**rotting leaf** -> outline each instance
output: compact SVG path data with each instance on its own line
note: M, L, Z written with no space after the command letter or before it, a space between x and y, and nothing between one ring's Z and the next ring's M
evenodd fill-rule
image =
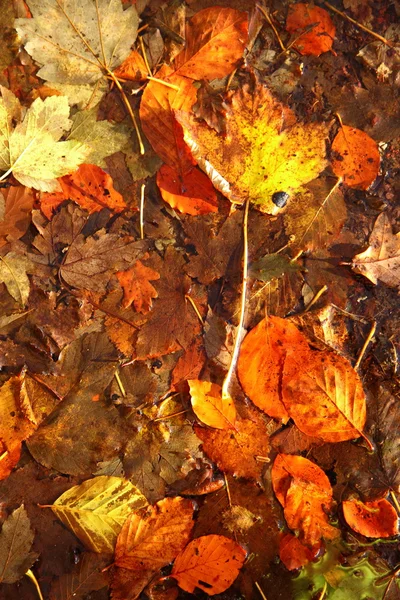
M50 600L80 600L85 597L88 593L102 589L108 584L106 573L102 572L102 569L107 566L107 562L109 562L109 558L98 554L85 552L78 563L70 573L66 573L53 582L50 592Z
M38 555L30 550L34 539L34 534L26 510L22 504L4 521L0 534L0 583L6 583L10 584L19 580L34 563Z

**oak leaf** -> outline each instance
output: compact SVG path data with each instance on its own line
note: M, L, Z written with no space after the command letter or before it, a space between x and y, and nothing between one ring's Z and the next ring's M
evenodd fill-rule
M196 167L182 175L174 169L167 165L163 165L159 170L157 174L157 183L163 200L173 208L177 209L183 213L193 215L200 215L218 211L217 195L208 177Z
M138 510L147 505L147 501L140 491L128 481L118 477L108 476L101 476L85 481L79 485L71 488L62 494L50 507L54 513L82 542L90 550L97 553L113 553L117 538L125 521L131 512Z
M236 420L236 409L232 398L222 399L221 392L221 386L207 381L193 380L188 381L190 391L192 408L197 417L205 424L218 429L234 429Z
M221 593L228 589L237 577L246 557L246 552L243 547L233 540L219 535L206 535L198 538L189 543L185 549L176 558L171 574L181 588L192 594L196 588L200 588L211 596Z
M6 583L10 584L19 580L33 564L37 557L37 554L31 551L34 536L27 513L23 505L21 505L4 521L0 534L0 583Z
M380 281L391 287L396 287L400 288L400 233L393 234L391 223L387 214L383 212L376 220L371 234L369 240L369 247L363 252L355 256L352 263L352 267L375 284Z
M5 190L0 193L0 246L4 245L6 242L18 240L24 235L30 224L30 217L34 201L33 193L30 188L22 186L13 186Z
M63 96L48 97L43 101L39 98L34 101L28 109L23 120L13 129L12 124L15 114L10 103L17 101L11 92L2 88L2 97L0 101L0 169L8 174L12 172L15 178L24 185L43 191L53 191L59 188L56 179L74 171L84 161L89 149L78 141L58 141L70 128L72 123L69 117L70 111L67 98Z
M358 533L366 537L373 538L385 538L397 535L399 533L398 522L398 515L395 509L389 501L385 499L381 499L376 501L364 502L355 499L343 501L342 505L344 518L349 526Z
M186 28L186 43L184 48L176 57L174 61L174 67L177 74L196 80L204 79L209 80L225 77L235 68L242 57L247 39L248 18L246 12L240 12L231 8L223 8L216 5L197 12L188 22Z
M313 352L308 355L306 363L304 358L293 353L287 355L284 363L282 383L282 399L285 407L299 429L304 433L310 436L318 437L326 442L335 442L354 439L363 435L362 431L366 420L366 399L359 376L346 359L332 352Z
M118 271L116 274L120 284L124 291L124 298L122 304L126 309L133 304L137 312L146 313L152 308L152 299L157 298L158 294L154 287L149 282L160 279L160 274L153 269L146 266L138 259L134 265L125 271ZM145 254L143 258L147 258Z
M59 204L68 199L72 200L78 204L90 214L100 211L104 208L108 208L111 212L116 213L121 212L127 207L120 193L115 190L110 175L97 166L92 164L83 164L73 174L65 176L58 181L62 191L50 193L42 193L40 197L40 208L47 218L51 219L53 213Z
M332 162L332 168L336 175L343 180L346 185L353 188L365 190L374 182L379 172L380 162L380 156L378 144L364 132L358 129L346 125L342 125L332 144L333 159Z
M293 530L299 531L300 540L311 547L318 543L321 538L334 539L339 536L339 530L329 524L327 513L332 507L332 490L329 480L321 468L304 457L292 455L278 454L274 462L271 473L274 492L284 509L284 513L287 524Z
M295 35L296 40L293 47L303 55L313 55L318 56L323 53L329 51L332 47L335 35L335 27L328 12L322 8L311 4L301 3L290 5L286 25L286 30ZM304 29L310 29L308 32L302 33Z
M293 352L300 357L298 362L307 361L310 351L308 343L304 335L290 321L277 317L271 316L264 319L248 333L242 342L238 362L238 376L244 391L254 404L270 416L287 422L291 416L282 401L281 390L282 371L287 355Z
M222 135L182 111L174 111L184 130L184 138L200 167L207 173L215 187L233 202L242 203L248 199L262 212L276 214L282 207L280 192L288 195L306 183L317 177L325 165L325 149L326 127L322 124L313 123L305 124L297 123L292 111L277 101L265 87L257 85L253 92L246 86L231 94L227 106L226 134Z

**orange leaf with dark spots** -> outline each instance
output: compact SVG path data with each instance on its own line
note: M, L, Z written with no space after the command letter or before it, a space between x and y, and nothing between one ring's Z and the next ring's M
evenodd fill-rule
M332 167L335 174L343 180L346 185L353 188L365 190L374 182L379 172L380 162L380 155L377 143L363 131L346 125L343 125L334 139L332 145L333 158L332 163Z
M120 213L127 207L121 194L114 189L112 177L96 165L82 164L76 172L58 179L62 189L62 192L45 193L41 193L40 198L41 202L40 207L42 211L48 219L52 219L52 214L58 206L65 200L72 200L91 214L98 212L104 208L108 208L112 213Z
M323 53L331 50L335 34L335 27L327 11L317 6L303 3L297 3L289 7L289 11L286 23L286 30L295 36L296 40L293 46L301 55L313 55L318 56Z
M202 422L211 427L219 429L225 429L230 430L235 428L236 416L236 409L232 398L222 399L221 392L221 386L207 381L193 380L188 380L190 391L192 407L196 415Z
M138 259L132 267L125 271L118 271L116 274L120 284L124 291L124 297L122 302L123 308L128 308L133 303L136 311L142 313L146 313L152 308L152 299L157 298L158 294L154 287L151 285L150 281L158 280L160 276L158 272L146 266Z
M299 532L299 539L308 546L312 547L319 542L321 538L334 539L339 536L339 530L330 525L327 512L332 508L332 489L328 478L320 467L309 460L300 456L280 454L276 457L271 473L274 492L284 509L285 518L289 528Z
M280 541L279 552L280 559L288 570L292 570L299 569L314 559L318 553L320 548L320 544L317 545L315 549L311 550L307 547L295 536L289 533L283 535Z
M244 563L246 556L246 552L243 547L233 540L220 535L206 535L198 538L189 543L185 550L177 556L171 574L181 588L192 594L198 587L211 596L221 593L228 589L236 579Z
M121 79L131 81L141 81L147 78L148 73L146 65L143 58L137 51L133 50L129 56L125 60L114 72L114 75Z
M344 517L348 525L356 532L366 537L373 538L387 538L399 534L398 519L398 514L390 502L385 499L369 502L364 502L354 499L352 500L344 501L342 505Z
M157 184L160 190L163 200L169 204L172 208L177 209L183 213L193 215L200 215L218 211L217 194L209 178L201 171L196 166L182 176L173 168L167 165L163 165L159 170L157 174Z

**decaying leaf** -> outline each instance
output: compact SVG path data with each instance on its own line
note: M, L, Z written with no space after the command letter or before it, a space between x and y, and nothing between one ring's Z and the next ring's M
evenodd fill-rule
M146 506L147 501L140 491L128 481L118 477L106 476L99 476L71 488L58 498L51 507L56 516L68 527L69 527L88 549L97 553L113 553L119 533L126 519L131 513Z
M33 564L37 557L37 553L31 552L31 548L34 537L29 518L23 504L4 521L0 534L0 583L6 583L10 584L19 580Z
M206 425L219 429L235 429L236 411L232 398L221 399L221 386L206 381L194 380L188 380L189 385L192 407L197 417Z
M375 180L379 172L380 162L380 155L377 143L364 132L360 130L346 125L342 125L332 144L332 150L333 154L332 167L336 175L342 179L346 185L358 189L367 189Z
M301 568L315 558L315 554L319 551L319 543L317 546L317 552L314 552L300 541L298 537L297 537L289 533L284 535L283 535L280 541L279 554L280 559L284 564L288 570L293 570Z
M108 558L94 553L85 552L79 562L70 573L66 573L54 581L50 592L50 600L82 600L89 592L100 590L108 584L106 573L102 572L102 569L107 566Z
M230 587L237 577L246 557L246 550L232 539L217 535L208 535L193 540L175 560L171 575L178 583L179 587L190 593L194 592L197 587L203 590L210 596L223 592Z
M313 55L318 56L323 53L329 51L332 47L335 35L335 27L328 12L322 8L313 4L297 3L290 5L286 25L287 31L295 36L296 42L292 45L303 55Z
M258 85L254 91L246 87L239 89L231 95L227 104L226 135L222 135L182 111L174 111L184 130L184 138L198 164L209 176L214 186L233 202L243 203L247 198L260 210L267 213L276 214L284 205L276 194L283 193L290 194L306 183L317 177L325 165L325 149L326 127L322 124L297 124L292 111L277 101L265 87Z
M400 287L400 233L394 234L392 228L388 215L384 212L376 220L369 240L370 246L363 252L355 256L352 263L353 268L376 284L380 281L391 287Z
M342 505L344 518L349 526L355 531L366 537L375 538L385 538L397 535L399 531L398 524L398 515L395 509L389 501L385 499L369 502L362 502L355 499L343 501Z

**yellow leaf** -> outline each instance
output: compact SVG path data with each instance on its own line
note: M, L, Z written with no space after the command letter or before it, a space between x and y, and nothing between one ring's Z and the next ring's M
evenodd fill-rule
M193 380L188 381L190 389L192 407L196 415L202 422L211 427L219 429L234 429L236 418L236 410L232 398L222 399L220 386L207 381Z
M192 116L178 110L176 115L184 130L184 138L198 164L210 177L214 186L233 202L242 203L248 198L262 212L275 214L285 205L288 195L316 177L326 165L325 152L326 125L314 123L306 124L296 123L294 114L275 99L265 87L257 86L253 93L247 86L233 93L227 106L226 134L219 134L203 122L199 122Z
M51 507L56 516L72 531L89 550L99 553L113 553L117 538L124 522L131 513L147 505L147 501L140 491L128 481L119 477L107 476L100 476L84 482L80 485L72 487L59 497Z

